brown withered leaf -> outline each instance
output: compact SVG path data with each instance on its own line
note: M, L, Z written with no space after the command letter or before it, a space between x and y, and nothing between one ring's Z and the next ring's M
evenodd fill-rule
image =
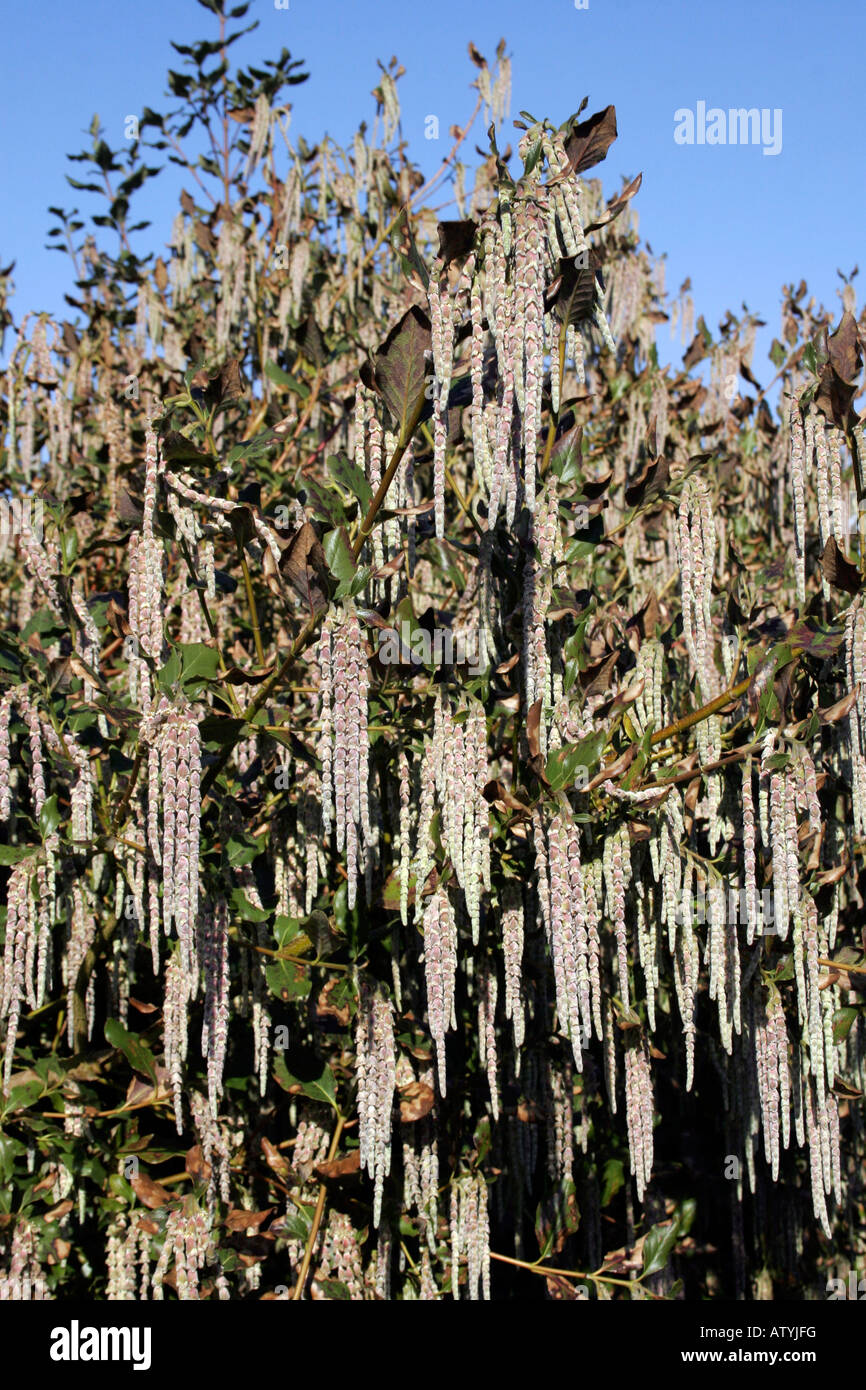
M56 1183L58 1176L58 1171L55 1169L33 1187L32 1191L34 1195L40 1191L50 1191Z
M242 1233L251 1228L257 1231L259 1226L272 1214L274 1207L261 1211L249 1211L242 1209L234 1209L229 1212L223 1224L229 1231Z
M331 1002L330 997L339 982L336 978L332 978L325 985L318 997L316 1005L316 1013L318 1019L334 1018L341 1028L348 1026L350 1019L350 1008L348 1002L339 1008Z
M289 1162L271 1142L266 1137L262 1137L261 1142L262 1151L267 1165L281 1178L286 1178L290 1170Z
M323 1162L315 1165L315 1172L322 1180L337 1180L351 1175L360 1171L360 1149L355 1149L342 1158Z
M305 522L294 535L283 553L280 563L280 570L283 577L311 615L315 615L327 606L329 593L328 568L323 549L314 528L310 522Z
M630 199L636 194L642 184L642 173L639 173L621 192L608 202L605 212L596 222L591 224L584 229L584 236L608 224L621 214ZM664 315L665 320L668 315Z
M44 1214L44 1221L49 1222L60 1219L73 1209L73 1201L66 1199Z
M683 367L687 370L707 356L708 351L705 339L702 332L696 333L683 358ZM700 396L700 391L695 391L694 396L694 403L697 407Z
M637 744L631 744L621 755L612 762L603 767L587 785L585 790L589 791L594 789L609 779L614 780L627 770L638 753L639 749Z
M216 239L210 229L203 223L199 221L194 224L193 233L196 243L201 251L207 255L214 255L217 245Z
M486 60L471 40L468 45L468 50L471 61L481 70L485 69L488 65Z
M130 995L128 999L129 1004L139 1012L145 1014L149 1014L157 1012L157 1006L146 1002L140 1001Z
M626 628L635 627L642 638L652 638L661 620L661 610L655 590L651 589L647 598L634 615L627 620Z
M215 389L218 394L218 403L224 404L240 398L245 393L238 358L231 357L221 367L214 381Z
M850 868L850 860L846 855L842 863L817 875L815 882L819 886L823 886L832 885L842 880L848 872Z
M208 1181L211 1175L211 1165L204 1158L202 1145L195 1145L188 1150L185 1157L185 1171L198 1181Z
M610 687L612 674L619 659L619 651L614 651L608 656L603 658L589 666L579 674L578 680L581 687L587 695L604 693Z
M145 1174L140 1173L129 1180L132 1187L142 1204L152 1210L158 1209L173 1199L172 1193Z
M149 1081L134 1076L129 1083L124 1103L126 1108L138 1107L163 1101L168 1100L171 1092L159 1078L156 1087Z
M118 637L126 636L130 631L127 608L122 607L112 596L106 606L106 620L111 631Z
M830 536L825 546L821 561L823 573L828 582L855 596L859 591L862 583L857 567L849 561L837 543L834 537Z
M400 1120L404 1123L413 1123L423 1118L433 1109L435 1098L432 1088L424 1082L415 1081L399 1089Z
M529 709L526 718L526 732L530 756L532 760L540 757L540 740L539 733L541 716L542 702L539 698Z
M853 690L840 700L827 708L817 710L821 724L831 724L847 716L857 699L857 691Z
M161 258L157 258L154 268L154 280L160 293L164 293L169 283L167 267Z
M565 150L574 173L580 173L604 160L611 145L617 137L616 115L614 106L610 105L601 111L595 113L583 121L576 124L565 145Z

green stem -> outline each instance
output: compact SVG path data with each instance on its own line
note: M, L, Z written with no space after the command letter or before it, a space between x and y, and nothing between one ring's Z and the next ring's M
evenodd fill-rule
M241 565L244 581L247 603L252 627L257 660L260 667L264 667L266 663L249 568L242 542L238 542L238 553Z
M353 559L357 562L363 546L371 531L377 515L383 503L389 488L421 417L427 398L421 393L411 415L406 422L387 469L372 500L352 548Z

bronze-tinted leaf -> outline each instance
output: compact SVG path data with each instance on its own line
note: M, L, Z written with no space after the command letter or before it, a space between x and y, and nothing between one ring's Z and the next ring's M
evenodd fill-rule
M322 545L312 524L306 521L294 535L283 553L280 563L280 573L312 616L327 606L329 591L329 572Z
M210 455L201 451L190 439L176 431L169 431L162 440L161 445L162 457L169 462L198 463L202 465L211 465L213 461Z
M850 432L858 422L859 417L852 404L858 388L856 383L862 359L861 344L857 324L852 315L846 309L836 333L826 337L826 328L823 333L828 359L820 368L818 389L815 398L815 405L830 421L845 432Z
M308 314L301 322L295 332L295 337L305 357L318 368L323 367L327 360L327 349L322 332L313 314Z
M473 249L477 225L473 218L468 219L440 222L437 227L439 238L439 255L446 266L455 260L464 260Z
M625 489L625 501L630 506L638 506L661 496L669 480L669 463L666 458L660 457L648 462L641 476Z
M590 249L586 258L588 265L581 264L582 256L559 260L560 274L554 286L546 298L546 307L552 307L560 322L577 325L592 318L594 314L596 293L596 276L602 266L595 252Z
M382 397L394 422L398 437L405 436L424 403L427 372L426 354L430 352L432 345L430 320L417 306L411 306L391 331L375 356L373 367L375 385Z
M236 506L227 516L238 548L241 549L257 535L254 523L254 515L250 506Z
M617 137L616 115L614 106L610 105L601 111L595 113L585 120L576 124L565 145L566 154L575 173L580 173L592 167L605 159L610 146Z
M853 595L860 591L862 581L857 567L850 562L836 542L835 538L831 535L825 546L821 562L824 575L828 582Z
M224 674L222 679L232 685L258 685L264 682L273 671L273 667L269 667L262 670L246 671L233 664Z

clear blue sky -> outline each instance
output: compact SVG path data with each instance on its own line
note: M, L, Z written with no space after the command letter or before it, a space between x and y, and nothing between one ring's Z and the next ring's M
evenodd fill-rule
M866 207L866 117L861 76L866 37L865 0L751 0L711 4L703 0L591 0L583 10L569 0L290 0L290 9L276 10L271 0L253 0L248 18L261 26L232 49L236 60L259 62L286 47L306 64L311 80L292 90L292 132L314 141L326 130L342 142L373 112L378 59L397 55L408 71L400 83L404 132L426 173L447 150L447 130L471 111L469 39L492 61L498 39L505 36L513 63L512 118L522 108L560 123L588 96L590 112L613 102L621 135L598 170L609 194L620 187L620 175L645 175L636 203L642 233L656 253L667 252L669 289L691 275L696 308L714 329L725 309L746 305L767 319L754 364L762 382L771 374L765 352L777 328L780 284L805 276L813 293L836 311L837 266L847 273L862 257ZM63 175L82 173L64 157L89 145L85 131L98 112L111 145L122 144L124 116L148 106L165 112L165 70L183 64L169 44L214 36L215 21L192 0L48 0L42 5L5 6L0 104L3 200L0 215L0 265L15 259L13 314L43 309L72 319L62 293L72 290L68 258L45 249L49 204L90 211L99 200L69 188ZM674 139L674 112L703 101L708 108L755 107L782 111L782 149L775 157L752 145L679 145ZM132 207L154 224L136 239L139 253L165 246L176 207L175 170L150 184ZM424 118L438 114L442 135L438 144L424 140Z

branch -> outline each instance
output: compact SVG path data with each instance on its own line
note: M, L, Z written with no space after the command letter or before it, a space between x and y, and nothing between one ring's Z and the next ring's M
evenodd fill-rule
M298 1301L302 1298L311 1263L314 1248L324 1211L327 1192L327 1186L323 1181L320 1186L309 1237L308 1238L298 1279L292 1294L292 1301ZM338 1115L336 1127L328 1155L328 1163L334 1160L345 1123L345 1116Z

